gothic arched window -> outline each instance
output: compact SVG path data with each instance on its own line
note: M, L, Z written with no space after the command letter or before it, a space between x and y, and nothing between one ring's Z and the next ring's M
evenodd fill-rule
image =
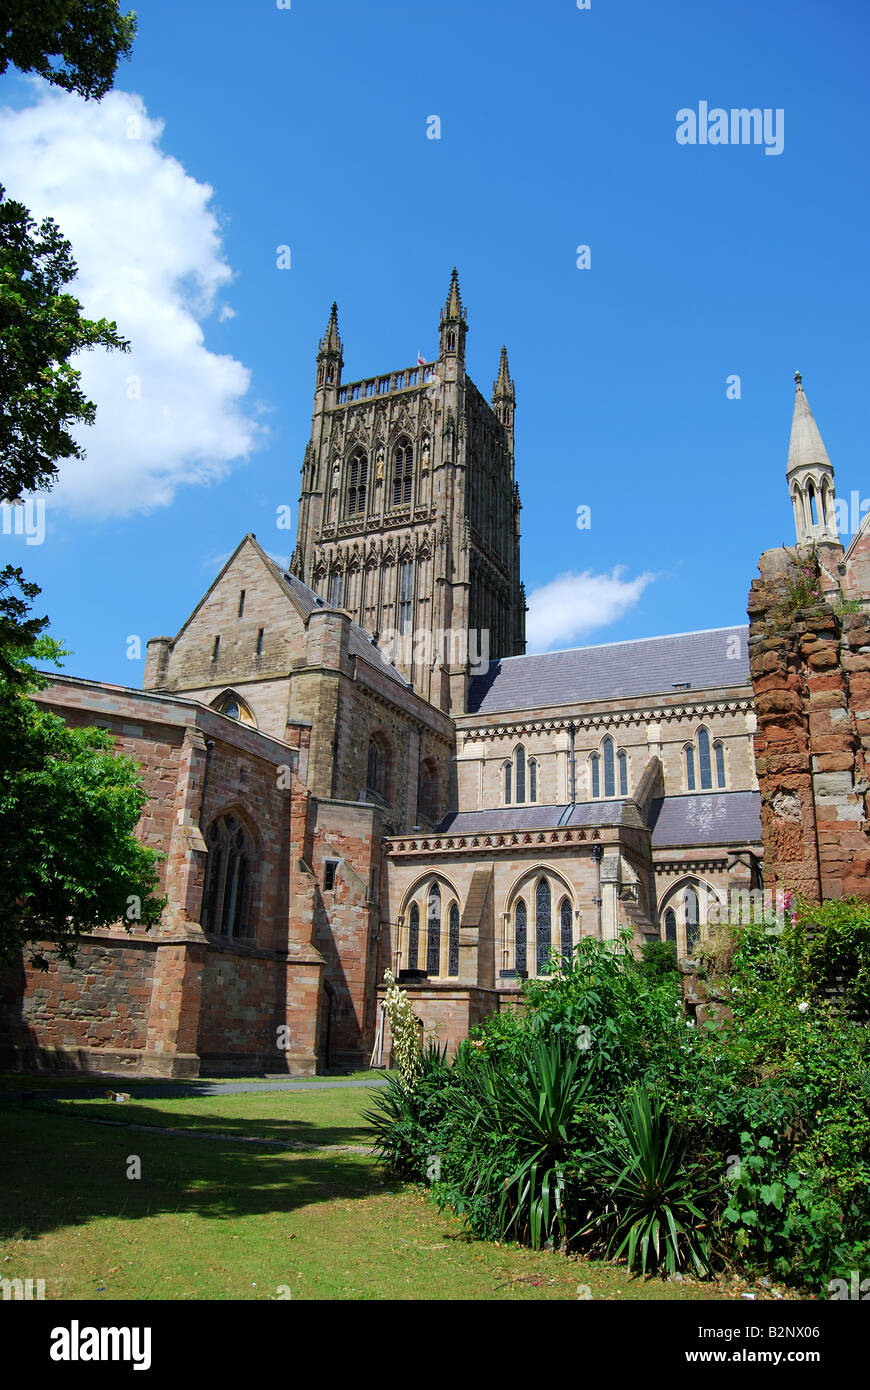
M420 771L418 793L418 813L433 823L438 818L440 779L437 766L432 759L425 758L420 766Z
M536 759L530 759L528 765L529 795L529 802L537 802L537 773L538 767Z
M541 975L550 973L549 957L551 950L551 894L549 882L542 877L537 886L535 899L536 917L536 974Z
M336 570L331 574L330 581L329 602L336 607L341 607L343 595L343 575L340 570Z
M567 962L571 960L573 948L572 929L572 911L570 902L567 898L563 898L560 908L560 939L561 953Z
M625 751L620 751L617 758L620 796L627 796L628 792L628 780L627 757Z
M593 754L590 759L591 775L591 794L593 799L598 799L600 796L600 760L598 754Z
M426 966L427 974L437 976L440 972L441 905L441 895L440 888L437 883L433 883L430 889L428 900L427 929L427 949Z
M695 764L694 749L693 745L687 745L684 750L686 771L686 785L688 791L695 791Z
M415 902L411 907L409 917L408 950L408 969L417 969L419 943L419 908Z
M393 507L410 505L412 498L413 464L413 453L410 441L405 437L398 441L394 451L393 492Z
M515 971L526 971L527 967L527 912L525 902L521 899L516 902L515 911L514 933L515 945Z
M459 933L460 921L458 905L454 902L450 907L449 916L448 959L448 976L455 977L459 975Z
M516 777L516 799L517 803L521 803L525 802L526 796L526 772L525 751L523 747L519 746L516 751L515 757Z
M348 471L347 512L348 516L353 516L364 513L366 508L366 500L368 461L365 451L358 448L352 455L349 462Z
M716 768L717 784L718 788L724 789L726 784L724 746L721 741L714 742L714 751Z
M702 789L707 790L712 788L711 756L710 739L707 729L702 727L699 731L697 738L700 785Z
M687 951L690 955L700 939L700 913L698 893L692 886L685 890L684 898Z
M664 914L664 923L665 941L671 943L676 947L677 941L677 928L676 915L673 909L668 908Z
M251 908L252 869L255 861L253 843L246 829L235 816L225 815L213 821L206 834L207 856L202 914L202 925L205 932L233 937L252 935Z
M612 797L615 793L614 754L614 746L613 741L610 737L606 737L603 742L602 748L604 768L604 797Z
M375 735L370 738L368 747L366 777L366 790L375 793L384 800L388 800L389 790L389 758L388 751L380 737Z
M399 574L400 588L398 610L398 629L401 636L411 632L412 620L413 572L413 561L407 559L401 563Z
M512 786L512 764L508 761L504 766L503 770L504 776L504 800L506 805L511 804Z

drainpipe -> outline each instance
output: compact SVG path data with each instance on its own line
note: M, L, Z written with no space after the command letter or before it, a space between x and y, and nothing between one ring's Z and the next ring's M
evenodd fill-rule
M597 907L597 940L599 944L602 942L602 906L601 883L601 863L604 852L604 846L597 842L593 847L593 856L596 862L597 880L597 895L595 900Z

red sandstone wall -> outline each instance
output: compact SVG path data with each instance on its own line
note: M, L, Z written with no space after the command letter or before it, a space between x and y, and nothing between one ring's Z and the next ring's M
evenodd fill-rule
M750 664L758 721L755 749L762 804L761 814L766 887L796 889L814 901L853 894L870 899L870 846L867 804L867 760L870 749L870 613L841 613L823 601L795 611L789 605L788 582L794 572L784 552L768 552L761 560L762 579L754 581L750 595Z

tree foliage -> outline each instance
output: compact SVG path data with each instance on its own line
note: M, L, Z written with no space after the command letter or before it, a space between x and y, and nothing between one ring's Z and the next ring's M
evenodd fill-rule
M0 962L12 963L21 949L27 949L32 963L45 969L44 943L53 943L59 958L73 962L78 938L96 928L123 922L127 928L156 923L166 901L156 896L158 854L135 839L133 833L147 799L134 762L115 752L113 740L103 729L69 727L61 717L35 704L30 694L48 682L31 665L36 660L57 660L63 653L57 642L42 635L46 619L29 619L29 601L40 591L9 566L0 576L0 632L3 636L0 670Z
M121 14L117 0L4 0L0 7L0 74L11 65L25 73L34 72L60 88L90 98L100 98L111 89L119 60L130 55L136 32L136 13Z
M0 501L15 501L24 491L51 488L63 458L83 459L85 451L73 440L69 426L94 422L96 407L80 390L80 372L69 362L74 353L99 346L127 351L130 344L119 335L114 321L87 319L78 300L63 289L78 273L71 249L54 220L46 218L38 226L23 204L7 199L0 185L0 432Z

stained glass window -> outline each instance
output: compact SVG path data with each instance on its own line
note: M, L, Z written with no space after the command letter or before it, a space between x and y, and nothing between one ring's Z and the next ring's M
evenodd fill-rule
M685 750L686 774L686 782L687 790L691 791L695 791L695 769L694 750L692 746L687 746Z
M560 938L561 954L567 961L571 959L573 947L572 932L572 911L570 903L567 898L563 898L560 909Z
M621 796L627 796L628 790L627 756L624 751L620 751L618 755L619 792Z
M550 973L549 957L551 950L551 893L548 881L542 878L537 885L536 894L536 966L538 976Z
M410 908L409 923L408 948L408 969L417 969L419 942L419 909L416 903Z
M448 975L454 977L459 976L459 931L460 921L458 905L454 903L450 906L449 919L448 962Z
M712 789L712 782L710 748L710 739L706 728L700 728L697 740L700 783L702 789Z
M527 968L527 914L526 905L523 900L518 900L515 909L515 970L524 972Z
M431 886L428 901L427 946L426 971L430 975L437 976L440 972L441 900L440 886L436 883Z
M614 758L614 745L612 739L608 737L604 740L603 746L604 776L604 797L612 797L615 793Z
M516 751L516 799L519 804L525 802L525 775L526 771L525 764L525 750L521 745Z

